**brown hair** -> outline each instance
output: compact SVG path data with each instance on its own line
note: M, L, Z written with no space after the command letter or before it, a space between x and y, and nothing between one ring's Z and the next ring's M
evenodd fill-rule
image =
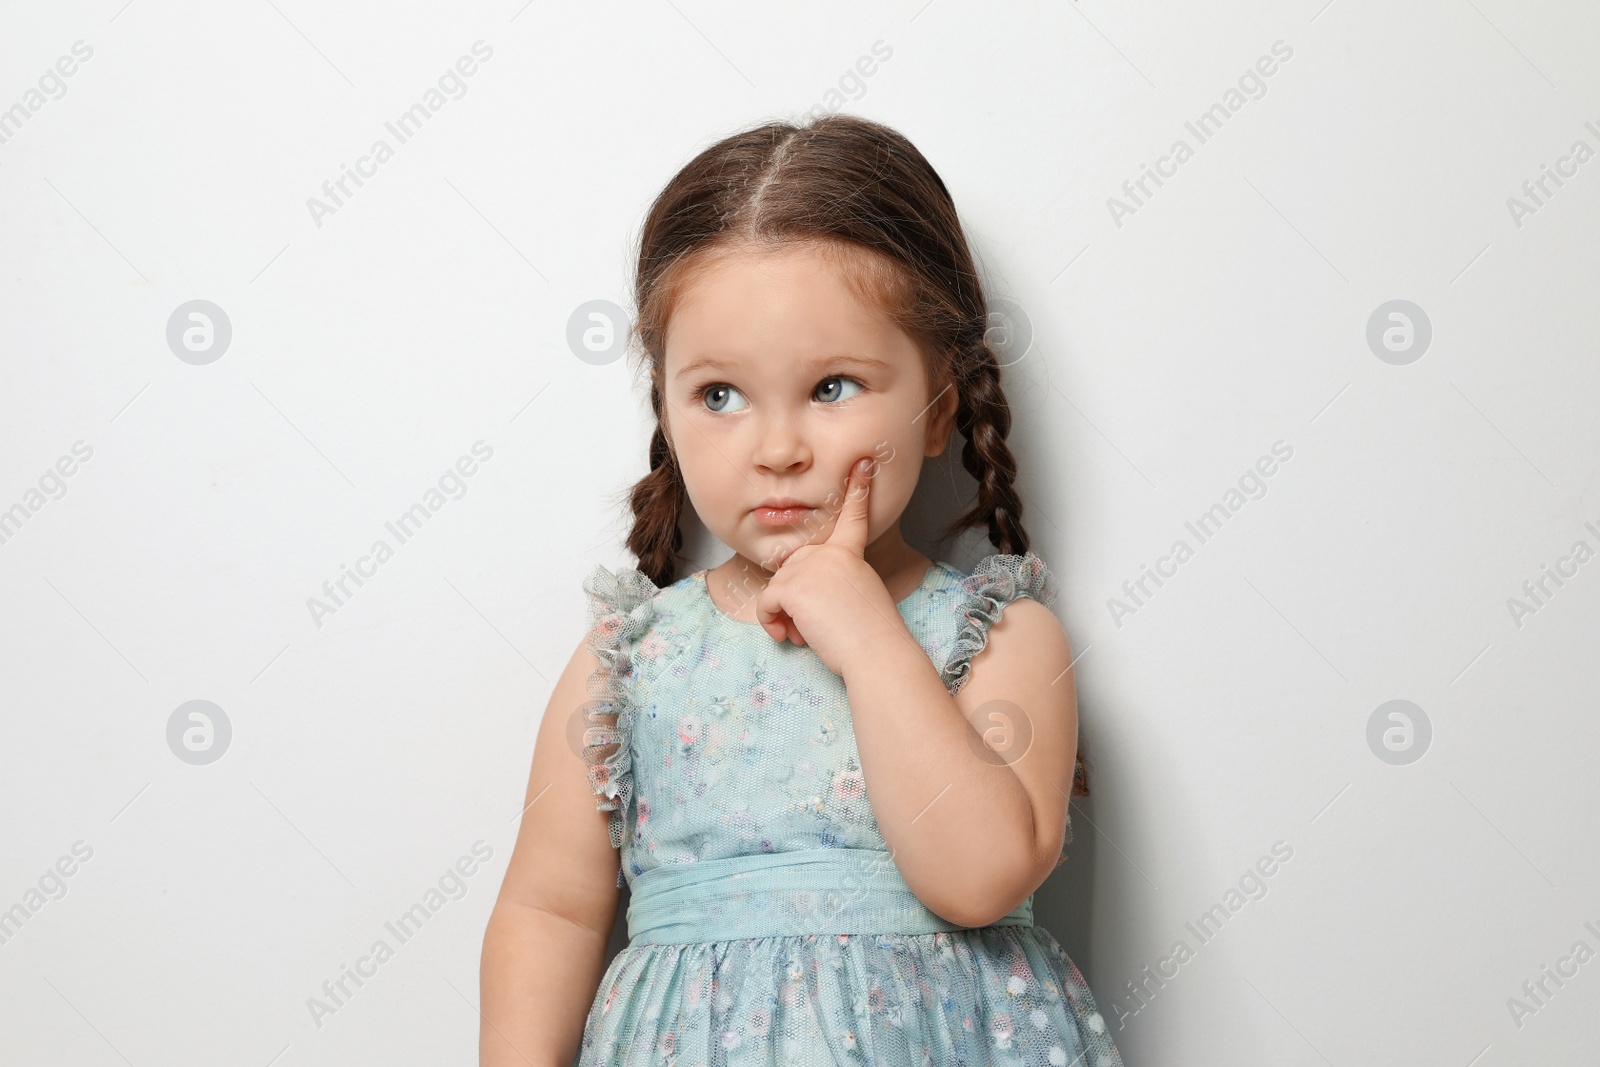
M903 135L881 123L836 113L801 126L777 120L734 134L703 150L677 173L656 198L643 225L634 284L636 350L648 366L651 404L657 423L649 448L650 471L627 494L634 518L626 541L642 572L661 588L676 580L683 538L678 524L687 493L664 429L663 394L666 325L678 297L724 254L809 245L831 255L858 298L879 308L920 345L936 395L948 387L957 391L956 425L966 440L960 458L979 486L975 505L945 528L944 537L983 525L998 552L1024 554L1030 543L1021 521L1023 505L1014 485L1017 466L1006 441L1011 422L998 362L985 336L989 320L983 289L948 190L929 162Z

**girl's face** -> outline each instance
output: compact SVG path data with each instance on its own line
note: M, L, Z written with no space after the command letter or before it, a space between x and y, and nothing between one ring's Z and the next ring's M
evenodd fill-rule
M667 326L662 389L667 438L675 451L690 501L705 526L725 544L763 570L773 570L788 550L829 537L844 496L850 466L863 457L877 461L870 481L868 562L900 538L898 523L919 479L923 457L942 454L952 428L957 401L953 387L933 396L920 347L880 311L856 300L830 259L813 247L794 247L778 252L732 254L722 259L681 296ZM773 500L797 500L806 510L786 517L757 510Z

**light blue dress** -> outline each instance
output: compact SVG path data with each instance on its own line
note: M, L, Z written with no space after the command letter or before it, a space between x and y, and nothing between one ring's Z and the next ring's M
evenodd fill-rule
M867 796L843 681L810 648L773 640L758 624L734 619L711 603L703 569L661 589L636 569L599 567L584 581L599 668L591 678L584 755L620 859L619 883L631 888L626 916L630 941L605 970L586 1021L578 1065L676 1065L682 1067L832 1067L836 1065L1026 1065L1030 1067L1122 1067L1119 1055L1082 975L1047 929L1033 925L1032 896L993 925L971 929L947 922L921 904L893 865ZM1004 606L1022 595L1051 605L1056 581L1037 555L986 556L969 575L938 561L898 609L952 693L960 689Z

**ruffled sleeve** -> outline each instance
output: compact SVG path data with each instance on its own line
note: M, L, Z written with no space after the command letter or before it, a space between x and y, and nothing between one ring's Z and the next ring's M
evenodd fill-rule
M989 628L999 620L1005 606L1021 597L1029 597L1049 608L1059 594L1056 579L1040 558L1030 551L1022 555L996 554L983 558L970 574L962 580L960 610L964 618L941 672L946 687L953 694L961 689L970 677L970 660L987 645Z
M589 633L585 645L600 662L586 682L591 701L584 706L583 757L587 765L590 784L599 799L595 810L611 812L608 827L612 846L620 849L625 831L626 811L633 798L632 760L629 741L634 713L628 699L628 681L632 673L632 653L637 642L650 625L653 615L653 596L660 590L641 571L625 567L613 573L600 564L582 583L589 602ZM619 865L618 886L623 885L623 874ZM603 750L614 745L614 751L603 755Z
M1042 560L1030 551L1021 555L995 554L983 558L969 575L962 580L960 609L963 620L940 675L952 694L957 692L970 680L970 660L987 645L989 629L999 620L1006 605L1022 597L1029 597L1048 607L1053 605L1059 593L1058 581ZM1090 795L1081 747L1076 756L1071 797ZM1072 841L1073 830L1069 811L1062 844ZM1058 860L1058 865L1066 859L1064 853Z

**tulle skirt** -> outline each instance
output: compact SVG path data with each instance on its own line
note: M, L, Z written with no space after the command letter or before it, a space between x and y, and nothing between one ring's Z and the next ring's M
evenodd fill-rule
M674 944L632 943L611 961L597 990L584 1030L579 1066L658 1064L685 1067L832 1067L839 1065L1122 1067L1119 1052L1080 972L1047 929L1032 925L998 925L927 933L814 934L752 937Z

